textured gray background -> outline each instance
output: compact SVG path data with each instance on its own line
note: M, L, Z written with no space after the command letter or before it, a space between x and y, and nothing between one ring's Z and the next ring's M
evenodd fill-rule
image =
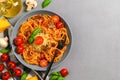
M62 68L65 67L69 69L69 74L66 78L66 80L120 80L120 0L52 0L52 2L45 10L49 10L57 13L61 16L67 21L70 26L71 31L73 40L71 49L68 56L67 57L63 63L63 64L58 67L59 68L54 69L54 71L58 71ZM28 12L24 12L25 10L25 8L24 7L22 11L19 15L14 18L10 19L11 23L14 25L17 20L23 15ZM38 4L38 5L36 9L41 10L43 10L41 7L41 4L42 0L37 0Z

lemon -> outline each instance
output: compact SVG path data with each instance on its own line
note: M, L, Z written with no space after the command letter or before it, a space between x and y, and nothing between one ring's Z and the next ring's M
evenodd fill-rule
M38 80L38 77L36 76L34 76L27 79L28 80Z
M10 24L6 18L2 17L0 19L0 33L4 31L9 27L10 27Z

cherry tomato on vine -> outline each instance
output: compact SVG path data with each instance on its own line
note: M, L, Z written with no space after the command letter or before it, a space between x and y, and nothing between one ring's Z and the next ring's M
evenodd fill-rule
M56 23L56 28L59 29L63 27L63 22L60 22L60 21Z
M23 46L20 45L16 47L16 52L19 54L23 53L24 49Z
M8 62L8 66L10 69L14 69L16 67L16 63L14 61L10 61Z
M62 68L60 72L63 77L67 76L68 74L69 73L67 68L63 68L63 70Z
M7 70L6 72L2 73L2 79L4 80L8 80L10 78L10 74Z
M0 56L0 60L3 62L5 62L9 59L9 55L5 53L4 53Z
M23 43L23 39L19 36L17 36L14 40L14 44L17 46L22 44Z
M42 59L42 61L41 59L39 63L40 67L46 67L48 65L48 61L44 59Z
M52 21L55 23L59 22L60 18L58 15L53 15L52 17Z
M39 45L41 45L44 41L43 37L41 36L37 36L34 41L34 44Z
M17 78L18 77L22 75L22 70L18 68L14 69L14 74Z
M4 69L4 64L0 63L0 71L1 73Z

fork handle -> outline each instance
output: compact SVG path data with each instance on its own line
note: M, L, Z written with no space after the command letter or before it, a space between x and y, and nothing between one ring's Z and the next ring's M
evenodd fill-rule
M49 72L50 71L55 58L58 52L59 51L55 51L55 53L52 59L52 60L49 65L46 72L44 77L43 80L46 80L46 78Z

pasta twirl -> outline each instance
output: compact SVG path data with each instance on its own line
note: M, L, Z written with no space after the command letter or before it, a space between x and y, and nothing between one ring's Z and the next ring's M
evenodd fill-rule
M32 17L28 18L29 19L21 24L19 29L18 32L17 36L21 36L23 38L24 42L22 45L23 46L25 50L24 51L21 55L24 60L29 64L33 64L38 65L41 58L41 56L45 55L44 56L44 57L48 62L52 62L51 61L56 50L58 51L58 53L54 61L55 62L61 61L60 60L64 53L67 48L67 47L70 42L68 35L68 33L66 27L64 25L59 29L56 28L56 24L52 21L51 16L52 15L44 14L39 14L38 15L30 16ZM41 30L42 31L35 36L41 36L44 40L44 41L41 45L37 45L33 43L31 44L28 43L28 40L30 36L32 33L36 28L40 28ZM59 43L57 43L61 40L64 40L65 42L65 43L62 49L59 49L58 46Z

